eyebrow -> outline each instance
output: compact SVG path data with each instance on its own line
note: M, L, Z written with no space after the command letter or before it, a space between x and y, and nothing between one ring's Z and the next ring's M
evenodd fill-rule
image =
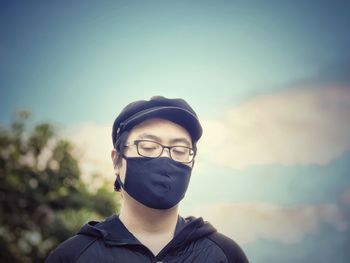
M138 136L137 139L149 139L153 140L157 142L161 142L161 138L160 138L157 136L151 134L143 133ZM191 147L191 143L185 138L181 137L183 138L177 138L170 140L170 142L171 144L176 143L183 143L187 145L185 146Z

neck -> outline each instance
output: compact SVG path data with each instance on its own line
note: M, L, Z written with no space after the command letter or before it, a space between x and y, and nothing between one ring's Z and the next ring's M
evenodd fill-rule
M146 234L174 234L178 217L178 207L177 205L172 208L164 210L154 209L147 207L140 203L135 200L131 197L123 190L123 195L119 218L131 233L135 234L139 233Z

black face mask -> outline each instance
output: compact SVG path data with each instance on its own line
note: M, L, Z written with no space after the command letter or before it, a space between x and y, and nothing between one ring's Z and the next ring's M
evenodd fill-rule
M188 166L166 157L154 158L135 157L129 158L124 157L127 161L126 175L124 185L121 181L119 175L117 177L117 181L126 192L136 200L148 207L156 209L168 209L179 203L183 198L188 187L189 182L192 169Z

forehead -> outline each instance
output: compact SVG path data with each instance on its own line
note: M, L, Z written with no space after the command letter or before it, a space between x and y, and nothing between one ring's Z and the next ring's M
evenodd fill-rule
M132 128L129 135L128 140L145 139L150 139L164 143L178 142L182 142L190 146L192 145L191 141L191 137L189 133L186 129L179 125L175 123L168 120L157 118L153 118L147 120Z

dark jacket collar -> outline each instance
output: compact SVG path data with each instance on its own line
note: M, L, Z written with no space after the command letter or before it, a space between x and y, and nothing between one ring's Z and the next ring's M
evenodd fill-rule
M111 245L126 245L141 244L128 230L120 220L117 215L113 215L100 222L96 221L91 221L82 227L78 234L93 236L98 238L102 238L105 243ZM198 218L192 217L183 218L179 216L176 227L174 239L167 245L176 245L180 243L182 244L191 241L196 240L209 235L217 231L216 229L207 222L203 221L202 217Z

